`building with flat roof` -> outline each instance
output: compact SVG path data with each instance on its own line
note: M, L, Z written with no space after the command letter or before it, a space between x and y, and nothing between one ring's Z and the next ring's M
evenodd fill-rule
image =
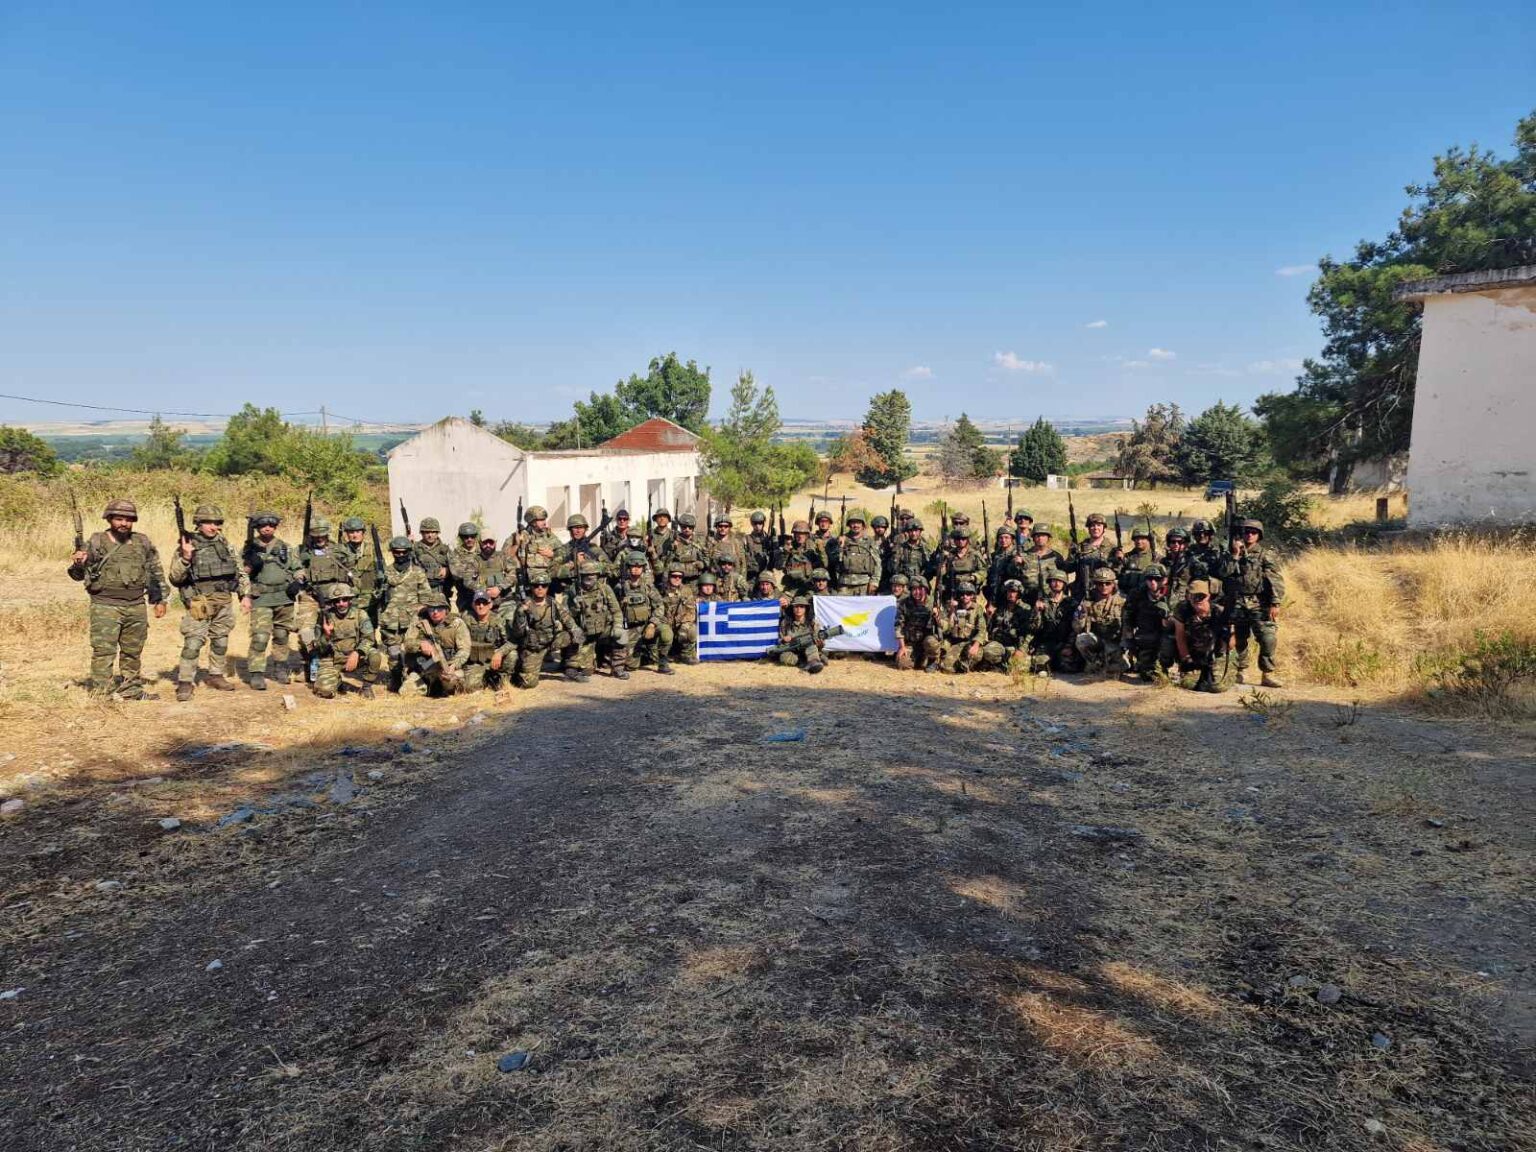
M391 515L396 533L403 533L402 500L415 529L423 517L434 516L441 522L445 536L451 536L461 522L474 521L501 541L516 528L517 508L541 505L549 511L550 526L563 537L567 516L580 512L595 528L603 511L627 508L638 523L650 511L665 509L674 515L695 510L699 502L700 454L696 435L670 421L655 417L592 449L526 452L465 419L449 416L395 447L388 456Z
M1522 267L1444 276L1402 285L1396 296L1424 305L1407 476L1410 527L1431 527L1450 524L1501 525L1536 522L1536 264Z

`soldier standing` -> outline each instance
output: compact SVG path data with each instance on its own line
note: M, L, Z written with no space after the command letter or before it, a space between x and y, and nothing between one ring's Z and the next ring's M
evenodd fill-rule
M667 571L667 587L662 596L662 614L672 638L665 654L668 659L675 658L682 664L689 665L697 664L697 602L705 597L704 588L707 579L710 599L714 598L714 576L708 573L701 575L697 594L690 590L684 582L685 573L681 567L674 565Z
M524 514L525 530L517 549L520 583L531 590L533 575L540 574L553 578L562 544L548 525L548 511L541 506L531 506Z
M755 584L761 573L772 566L773 540L767 529L767 515L760 511L754 511L750 516L751 530L743 541L745 564L738 566L738 572L746 577L750 584Z
M223 513L216 505L202 504L194 511L194 533L181 540L170 565L169 582L180 590L185 610L180 626L183 646L178 668L177 701L191 700L197 675L199 655L205 642L209 648L207 686L222 691L234 691L234 686L226 677L227 647L236 617L232 597L240 599L242 612L250 611L250 582L235 553L222 533Z
M973 594L986 573L987 560L972 548L971 533L968 527L961 525L950 530L952 545L950 549L936 553L930 562L940 590L940 608L953 604L958 595L958 587L962 582L972 585Z
M897 668L904 670L937 670L940 653L940 618L929 601L929 589L925 582L920 581L911 585L909 594L898 599L896 624L897 644L895 659Z
M296 630L294 597L299 581L299 558L295 550L275 535L281 519L275 512L261 511L251 520L256 533L243 550L243 563L250 580L251 601L247 666L248 682L253 690L265 691L269 643L274 661L272 676L280 685L289 683L289 638Z
M424 692L429 695L445 696L460 694L464 689L463 667L468 663L471 643L467 626L459 616L451 614L446 596L440 591L431 591L418 616L407 632L404 643L406 662L411 671L418 676Z
M351 687L344 677L354 677L361 681L359 692L367 700L375 697L371 680L388 666L387 656L375 646L371 621L359 610L354 610L355 590L346 584L327 585L326 599L316 631L309 641L309 647L318 666L312 691L320 698L330 699Z
M872 540L880 555L881 566L878 591L882 593L888 591L891 572L890 567L895 541L891 534L891 526L889 518L884 515L875 515L870 522Z
M808 539L808 545L818 558L816 566L832 571L837 566L838 541L832 531L833 517L825 508L814 517L815 529Z
M818 554L809 544L810 526L805 520L793 521L789 541L777 551L772 567L782 572L782 584L785 594L791 597L808 593L811 585L811 572L820 567Z
M1086 520L1087 538L1080 542L1075 542L1070 550L1069 561L1072 571L1076 576L1077 595L1083 599L1088 595L1087 586L1099 569L1115 569L1114 550L1106 538L1107 523L1103 515L1095 512L1089 514Z
M511 637L517 647L517 658L513 682L520 688L531 689L538 686L544 664L552 652L566 652L581 645L586 638L566 607L551 595L551 578L548 571L535 567L531 573L527 597L519 604L512 618Z
M576 650L566 658L566 678L581 684L588 681L599 659L608 665L613 675L619 679L627 678L627 636L623 627L621 608L612 585L601 579L598 571L588 568L581 572L576 593L570 598L569 605L576 631L581 637ZM643 558L643 551L634 552Z
M480 532L479 526L472 522L463 522L457 527L458 546L449 553L446 563L447 575L442 591L451 596L456 611L462 616L471 612L474 593L484 586L479 583L481 571L481 560L479 540Z
M695 538L696 520L692 514L685 513L677 518L677 529L669 538L661 554L664 571L679 567L683 573L683 583L691 595L696 595L698 579L706 566L706 550Z
M385 585L379 598L379 629L380 643L390 663L390 688L397 693L401 688L406 669L405 638L425 603L433 594L427 574L416 561L413 543L406 536L391 538L389 545L392 561L385 571Z
M901 539L893 546L890 567L890 576L901 574L907 578L911 587L928 582L931 557L923 538L923 524L907 512Z
M671 675L673 671L667 654L672 640L670 629L665 622L661 597L653 582L645 577L644 556L632 553L626 559L627 574L616 591L624 626L632 639L632 649L640 668L654 661L659 673ZM616 669L615 678L625 679L628 675L627 668L622 676Z
M422 520L419 526L421 538L414 546L416 560L426 573L432 591L444 591L448 575L447 569L450 552L448 544L441 539L441 525L436 517L427 517Z
M514 597L517 586L515 562L497 547L497 540L483 531L479 541L479 562L476 576L477 588L488 593L496 610L504 614L508 610L503 605Z
M1191 527L1192 543L1190 547L1191 556L1203 565L1207 573L1215 576L1219 571L1223 558L1221 552L1214 545L1215 530L1208 520L1197 519ZM1219 591L1212 594L1219 596Z
M1144 576L1146 570L1156 563L1151 550L1153 539L1150 529L1143 527L1132 530L1133 550L1120 560L1118 567L1120 588L1123 594L1129 597L1133 595Z
M354 591L353 611L366 614L372 622L377 617L374 603L376 576L376 566L370 545L366 541L367 525L360 517L352 516L342 521L339 549L345 553L346 561L353 574L352 586Z
M1112 675L1124 670L1122 639L1124 632L1125 600L1118 590L1118 581L1115 573L1110 567L1102 567L1092 571L1092 596L1080 602L1073 619L1074 645L1086 668L1102 670L1105 674Z
M1262 545L1263 525L1256 519L1245 519L1237 525L1242 539L1234 538L1230 546L1230 555L1224 558L1219 573L1231 604L1231 621L1236 639L1237 683L1245 683L1250 639L1257 638L1262 687L1283 688L1283 682L1276 676L1277 624L1280 606L1285 594L1284 580L1274 556Z
M976 605L977 588L968 578L957 582L955 586L955 605L951 610L942 614L940 626L940 667L945 672L954 673L968 672L981 667L988 634L984 613ZM969 530L961 528L967 535L962 539L968 543Z
M884 564L879 543L872 537L865 536L866 521L862 514L851 514L846 518L847 536L835 544L838 559L836 592L840 595L861 596L877 594L882 579Z
M712 535L705 550L705 566L718 571L722 557L730 556L735 562L737 571L745 571L748 557L745 539L733 533L733 523L729 516L723 514L716 517Z
M93 695L113 695L122 700L156 699L155 694L145 692L141 676L142 652L148 636L146 597L157 619L165 617L169 590L155 545L148 537L133 530L138 518L135 504L122 499L110 501L103 514L109 530L92 534L84 549L74 552L67 572L72 580L83 582L90 598L89 625L91 656L89 689ZM114 685L114 662L120 675Z
M567 523L568 541L561 550L553 574L556 580L554 591L564 594L576 586L579 574L588 568L600 572L608 566L602 547L589 536L589 523L582 514L568 516Z
M320 517L311 521L309 538L300 549L301 580L303 588L296 600L295 623L300 639L300 650L307 667L311 659L304 637L314 634L322 604L326 601L330 584L353 584L355 573L351 570L349 554L344 549L333 545L330 540L331 526L327 519Z

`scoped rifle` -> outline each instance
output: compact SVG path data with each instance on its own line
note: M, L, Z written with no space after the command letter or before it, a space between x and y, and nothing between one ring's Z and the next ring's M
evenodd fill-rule
M68 489L72 510L74 537L74 551L80 552L85 550L85 542L82 516L73 487Z
M404 535L409 539L412 535L412 528L406 507L402 497L399 502L404 531Z
M765 655L776 657L787 652L800 653L805 651L818 642L815 630L790 641L772 646L766 650ZM820 638L824 640L842 635L846 629L841 625L832 625L824 630L820 630Z

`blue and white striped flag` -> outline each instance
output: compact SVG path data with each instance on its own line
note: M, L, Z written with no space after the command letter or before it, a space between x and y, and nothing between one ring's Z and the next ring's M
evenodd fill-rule
M756 600L730 603L708 601L697 603L698 657L702 660L748 659L760 658L778 639L781 608L778 600Z

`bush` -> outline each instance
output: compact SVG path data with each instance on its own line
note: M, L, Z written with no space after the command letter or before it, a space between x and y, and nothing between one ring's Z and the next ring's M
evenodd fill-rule
M1444 652L1422 655L1417 662L1417 670L1427 683L1426 694L1432 699L1450 698L1471 703L1485 711L1497 712L1509 709L1517 693L1536 685L1536 643L1506 630L1494 635L1478 630L1469 648L1459 652Z
M1257 519L1263 522L1266 542L1275 543L1295 542L1311 533L1312 499L1297 482L1283 478L1275 478L1266 483L1258 494L1237 502L1238 517Z

